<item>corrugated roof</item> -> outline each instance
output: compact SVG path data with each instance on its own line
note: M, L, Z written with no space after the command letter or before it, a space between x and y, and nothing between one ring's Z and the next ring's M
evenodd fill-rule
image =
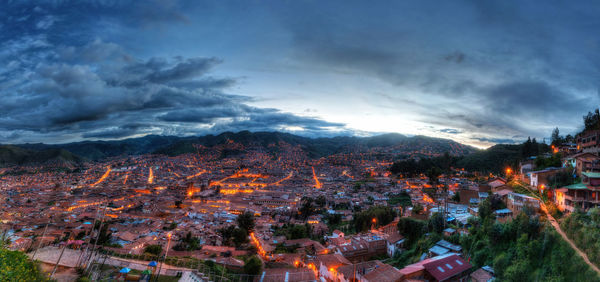
M574 183L576 184L569 185L564 187L564 188L569 189L588 189L586 185L583 183Z
M582 172L583 175L590 178L600 178L600 173L598 172Z

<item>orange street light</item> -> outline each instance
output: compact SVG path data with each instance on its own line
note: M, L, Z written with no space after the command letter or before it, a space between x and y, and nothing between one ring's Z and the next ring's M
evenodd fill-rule
M509 167L507 168L506 169L506 174L509 175L512 173L512 169Z

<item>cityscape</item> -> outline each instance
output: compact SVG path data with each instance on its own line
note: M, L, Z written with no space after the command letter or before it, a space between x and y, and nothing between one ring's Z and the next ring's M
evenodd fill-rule
M0 11L0 62L0 174L0 281L254 281L398 282L403 281L600 281L600 115L598 85L600 39L593 33L600 25L594 13L600 9L596 3L576 4L530 2L448 3L328 1L266 2L155 1L7 2Z

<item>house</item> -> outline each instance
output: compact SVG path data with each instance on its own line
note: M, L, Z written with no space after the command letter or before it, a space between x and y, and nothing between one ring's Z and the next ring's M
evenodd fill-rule
M535 213L540 211L540 204L539 200L533 197L513 192L507 194L506 204L508 209L509 209L514 213L512 214L517 214L522 211L527 207L532 209Z
M580 153L572 157L575 159L575 167L577 175L581 176L583 172L600 172L600 157L591 153Z
M335 254L318 255L316 258L318 264L318 269L320 276L330 280L336 281L338 276L337 269L342 266L347 265L351 265L352 263L342 255L337 253Z
M459 256L455 254L436 260L423 264L426 273L425 278L431 281L467 281L468 277L468 273L472 266L466 261Z
M577 206L585 210L591 208L600 206L600 172L582 172L582 182L563 187L555 190L555 195L554 200L560 210L572 212Z
M386 241L387 243L387 254L391 257L392 257L397 253L399 253L405 241L405 238L401 235L398 233L396 233L389 236L388 237Z
M472 266L466 261L456 254L452 253L453 254L448 254L425 259L421 261L407 266L399 270L405 281L413 280L416 281L466 281L468 273Z
M382 266L376 268L372 271L366 274L362 277L360 281L369 282L398 282L403 280L403 274L399 270L392 266L387 264L383 264Z
M581 152L590 153L598 155L600 152L600 130L588 130L576 136L577 151Z
M512 219L513 212L509 209L507 208L503 209L497 210L494 212L496 216L496 221L501 222L505 222L511 219Z
M472 282L490 282L494 280L493 270L488 266L483 266L485 267L480 268L472 273L471 272L470 278Z
M530 180L530 186L535 187L548 186L550 177L551 177L562 171L562 168L550 167L545 169L537 171L533 171L528 173Z

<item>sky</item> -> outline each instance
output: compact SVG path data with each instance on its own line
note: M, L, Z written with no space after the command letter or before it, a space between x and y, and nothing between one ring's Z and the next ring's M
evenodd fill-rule
M21 143L30 142L61 143L85 140L118 139L153 134L182 136L216 134L226 131L281 131L312 137L347 135L366 136L391 132L447 138L478 147L487 147L497 143L523 142L528 136L546 139L557 126L563 134L575 133L582 128L582 115L598 107L600 99L600 9L598 2L538 1L251 1L149 1L106 0L102 1L0 1L0 143Z

